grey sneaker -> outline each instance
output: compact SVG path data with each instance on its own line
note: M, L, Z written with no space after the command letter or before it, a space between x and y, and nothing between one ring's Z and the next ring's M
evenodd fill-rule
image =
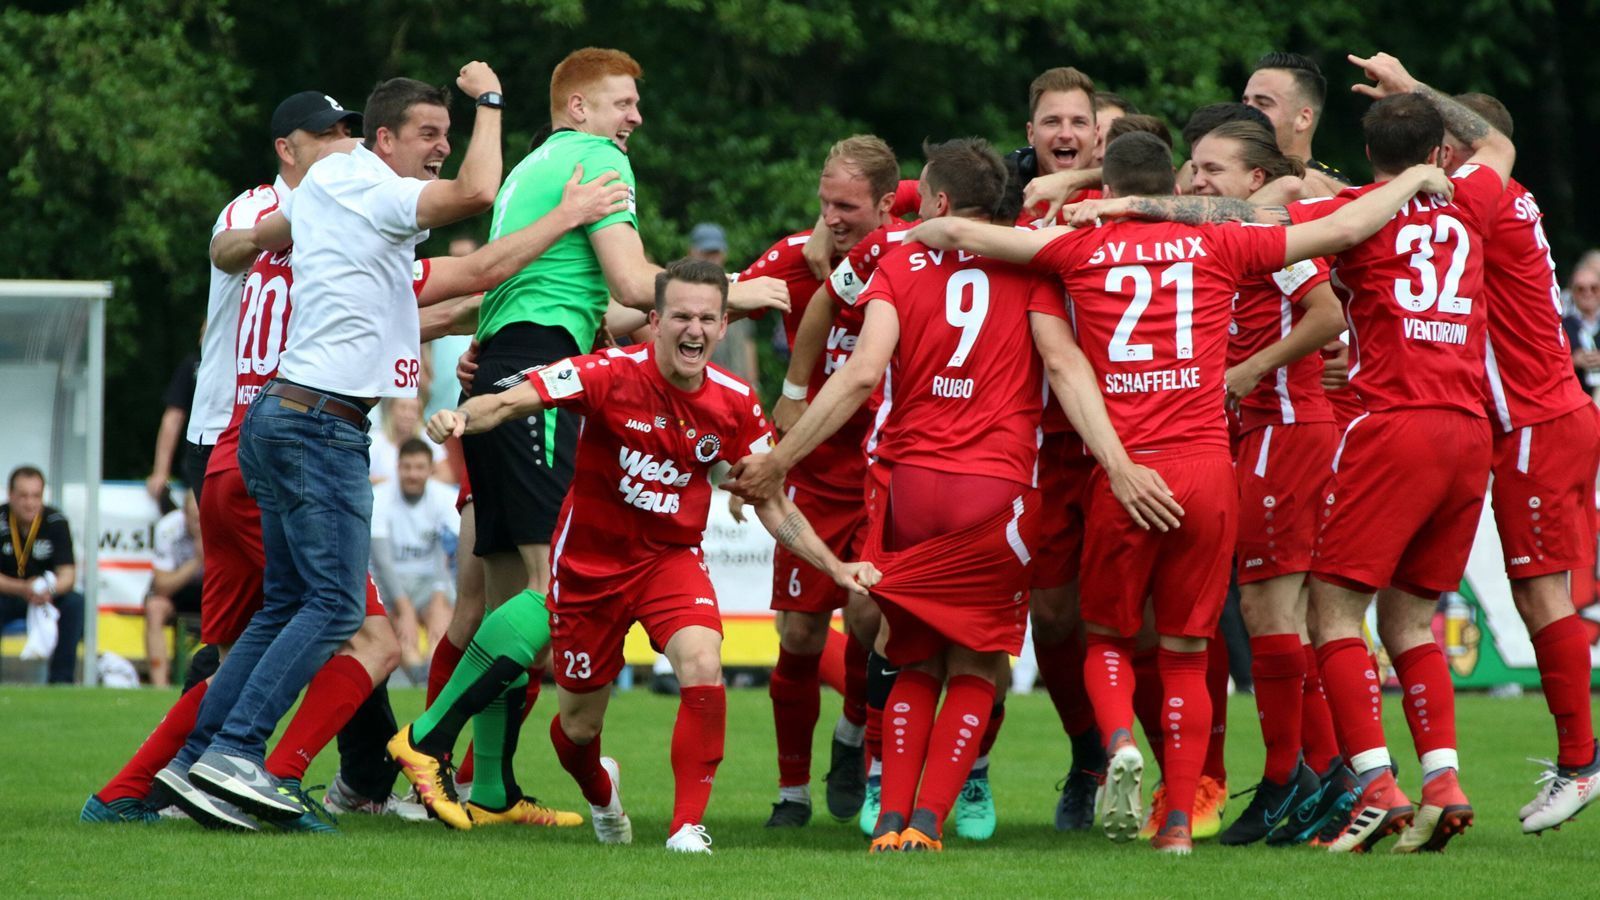
M426 808L421 803L410 798L403 798L392 793L382 802L361 795L348 786L341 775L336 774L323 796L322 805L329 813L337 814L392 815L407 821L427 821L428 815Z
M258 831L260 826L232 804L207 794L190 783L181 767L175 762L169 764L157 773L155 780L168 790L175 806L206 828L245 831Z
M188 774L192 784L215 797L224 799L255 815L270 819L296 819L308 812L295 793L281 788L276 779L253 761L208 749L191 767Z

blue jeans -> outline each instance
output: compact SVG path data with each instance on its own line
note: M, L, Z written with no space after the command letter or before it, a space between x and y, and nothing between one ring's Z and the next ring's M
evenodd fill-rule
M75 591L56 597L53 602L60 615L58 622L58 643L48 663L48 681L52 684L75 684L79 649L84 634L85 612L85 597ZM0 595L0 627L27 616L28 606L26 599L10 595Z
M188 766L209 748L263 763L266 743L284 713L334 652L359 629L364 620L372 506L368 449L370 441L362 429L321 409L332 400L308 411L263 393L248 411L242 425L238 455L244 482L260 508L265 562L263 604L223 662L203 700L196 726L176 762Z

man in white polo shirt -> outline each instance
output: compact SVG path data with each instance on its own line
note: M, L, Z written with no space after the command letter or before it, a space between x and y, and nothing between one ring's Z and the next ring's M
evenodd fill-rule
M256 225L252 239L263 250L294 245L295 320L281 355L277 377L265 387L242 421L238 459L249 490L260 506L265 560L264 603L222 665L200 708L196 728L174 762L195 786L268 819L295 818L306 812L298 798L279 789L263 767L265 741L317 669L362 625L373 497L368 480L368 411L380 396L415 397L419 368L419 316L412 284L414 249L433 229L488 210L501 178L499 79L486 64L472 61L460 71L456 84L478 104L471 146L455 180L437 177L449 150L449 91L401 77L380 83L366 102L364 143L347 153L331 153L315 164L278 212Z

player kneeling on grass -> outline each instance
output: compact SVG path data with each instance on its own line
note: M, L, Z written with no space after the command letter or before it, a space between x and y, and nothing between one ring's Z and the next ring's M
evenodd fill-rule
M1030 314L1065 304L1057 280L1005 262L909 242L887 253L855 303L866 305L865 322L853 356L830 380L774 451L741 460L732 489L756 500L778 494L787 470L846 422L883 377L883 404L867 447L874 460L868 476L866 558L885 570L873 592L889 632L883 652L900 669L885 712L881 806L871 851L942 850L942 826L977 757L1008 655L1020 653L1028 612L1028 569L1038 538L1037 440L1046 367L1072 421L1130 503L1130 513L1177 525L1178 508L1153 472L1131 463L1112 430L1091 371L1065 326L1040 339L1049 365L1042 365L1030 334ZM929 160L919 181L923 219L953 216L984 221L1015 218L998 214L1007 176L1003 162L981 139L961 139L925 148Z
M596 835L604 843L629 843L633 829L619 798L617 761L600 755L600 735L611 684L623 665L623 639L633 622L642 624L656 650L666 653L683 688L670 750L676 790L668 849L709 853L710 838L701 823L724 744L726 703L720 668L721 625L717 602L700 546L708 515L713 471L771 446L771 428L751 387L708 362L726 327L727 280L721 269L707 261L679 260L657 276L652 346L575 357L518 374L521 382L500 393L475 396L458 410L437 412L427 425L433 440L481 432L550 407L569 407L585 417L574 479L556 524L549 603L506 603L486 617L451 681L427 713L390 743L390 750L433 813L454 828L470 828L474 819L454 798L445 758L468 717L493 703L522 696L519 677L546 643L552 647L560 710L550 729L557 756L591 803ZM780 495L755 506L758 517L780 543L854 593L864 593L880 576L869 563L840 563L789 500ZM496 741L476 734L477 768L482 772L497 750L509 761L515 728Z

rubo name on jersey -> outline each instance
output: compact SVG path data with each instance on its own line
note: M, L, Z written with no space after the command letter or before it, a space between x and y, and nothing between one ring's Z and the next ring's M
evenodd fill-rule
M654 456L624 446L619 449L619 464L625 473L619 482L618 489L627 504L643 510L670 515L676 513L680 507L680 496L675 492L646 490L646 485L652 482L681 489L688 486L692 472L682 471L672 459L657 461Z

